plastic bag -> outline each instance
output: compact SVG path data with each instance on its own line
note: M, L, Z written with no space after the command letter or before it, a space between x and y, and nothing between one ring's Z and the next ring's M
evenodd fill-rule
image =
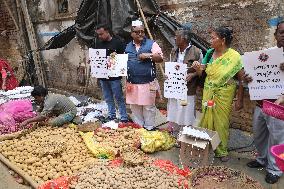
M141 148L144 152L151 153L158 151L168 150L168 149L172 148L175 143L175 139L166 132L156 131L148 131L144 129L140 129L139 132L140 134Z
M102 146L101 144L97 143L93 140L94 132L86 132L88 133L79 132L83 139L88 149L94 154L96 158L103 159L114 159L116 154L112 148L107 146Z
M15 121L19 123L24 121L35 116L35 114L33 111L33 109L32 104L30 100L16 100L14 101L10 101L0 106L0 110L2 113L2 111L6 113L11 115Z

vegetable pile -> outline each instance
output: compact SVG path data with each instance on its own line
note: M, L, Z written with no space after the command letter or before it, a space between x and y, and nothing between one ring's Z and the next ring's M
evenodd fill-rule
M93 137L94 141L100 145L100 146L104 146L109 148L113 150L116 155L119 151L120 151L131 148L138 148L140 143L140 139L138 134L136 130L138 130L131 127L126 127L124 128L119 128L115 130L112 130L99 128Z
M41 127L17 139L3 141L0 145L0 152L15 165L20 168L33 178L33 179L39 183L62 176L69 176L75 174L83 168L98 161L88 150L82 140L79 134L75 129L68 128Z
M102 166L98 166L89 169L79 174L78 182L71 187L77 189L86 189L90 188L97 189L107 189L111 188L120 189L154 189L152 188L161 189L172 189L185 188L187 187L180 183L180 176L178 175L169 174L167 171L156 167L145 166L127 167L118 167Z
M192 185L194 189L215 188L221 189L225 188L254 189L263 189L263 188L260 183L259 183L255 180L249 177L245 174L240 171L231 169L226 167L218 166L211 166L207 167L203 167L196 170L194 175L192 177Z

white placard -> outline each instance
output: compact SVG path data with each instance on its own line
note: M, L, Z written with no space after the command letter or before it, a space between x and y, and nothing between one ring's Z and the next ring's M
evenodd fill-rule
M127 76L127 68L128 54L117 54L113 57L109 57L108 65L109 73L109 77L114 77Z
M91 73L92 77L101 78L108 78L108 69L106 53L106 49L94 49L90 48L89 51L89 57L91 69Z
M165 79L164 86L164 96L167 98L173 98L181 100L186 100L187 98L187 84L186 80L187 70L187 64L180 63L174 62L166 62L165 65L165 73L167 76L168 77L166 81Z
M273 99L277 99L284 91L284 73L280 69L280 64L284 62L283 49L277 48L270 48L272 49L261 50L261 51L245 53L243 56L244 68L246 72L253 78L252 82L248 84L250 96L251 101L252 100Z

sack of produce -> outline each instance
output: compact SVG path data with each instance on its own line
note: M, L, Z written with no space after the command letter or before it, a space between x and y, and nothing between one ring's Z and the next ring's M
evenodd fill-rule
M88 133L79 132L83 139L88 149L94 154L96 158L103 159L113 159L115 158L115 154L114 149L109 146L106 146L96 142L93 140L94 134L94 132L86 132Z
M158 151L168 150L168 149L172 148L175 142L175 139L168 134L167 132L155 131L148 131L144 129L140 129L139 132L140 134L141 148L144 152L151 153Z
M4 112L12 116L15 121L19 123L24 121L35 116L35 114L33 111L33 109L32 104L30 100L13 100L15 101L10 101L0 106L0 111L3 112Z

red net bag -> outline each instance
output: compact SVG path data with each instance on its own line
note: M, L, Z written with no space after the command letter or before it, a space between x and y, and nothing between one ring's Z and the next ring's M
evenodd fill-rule
M39 185L38 189L69 189L69 187L72 181L75 181L79 178L75 177L68 177L64 176L50 181L48 181L44 183L40 186Z

